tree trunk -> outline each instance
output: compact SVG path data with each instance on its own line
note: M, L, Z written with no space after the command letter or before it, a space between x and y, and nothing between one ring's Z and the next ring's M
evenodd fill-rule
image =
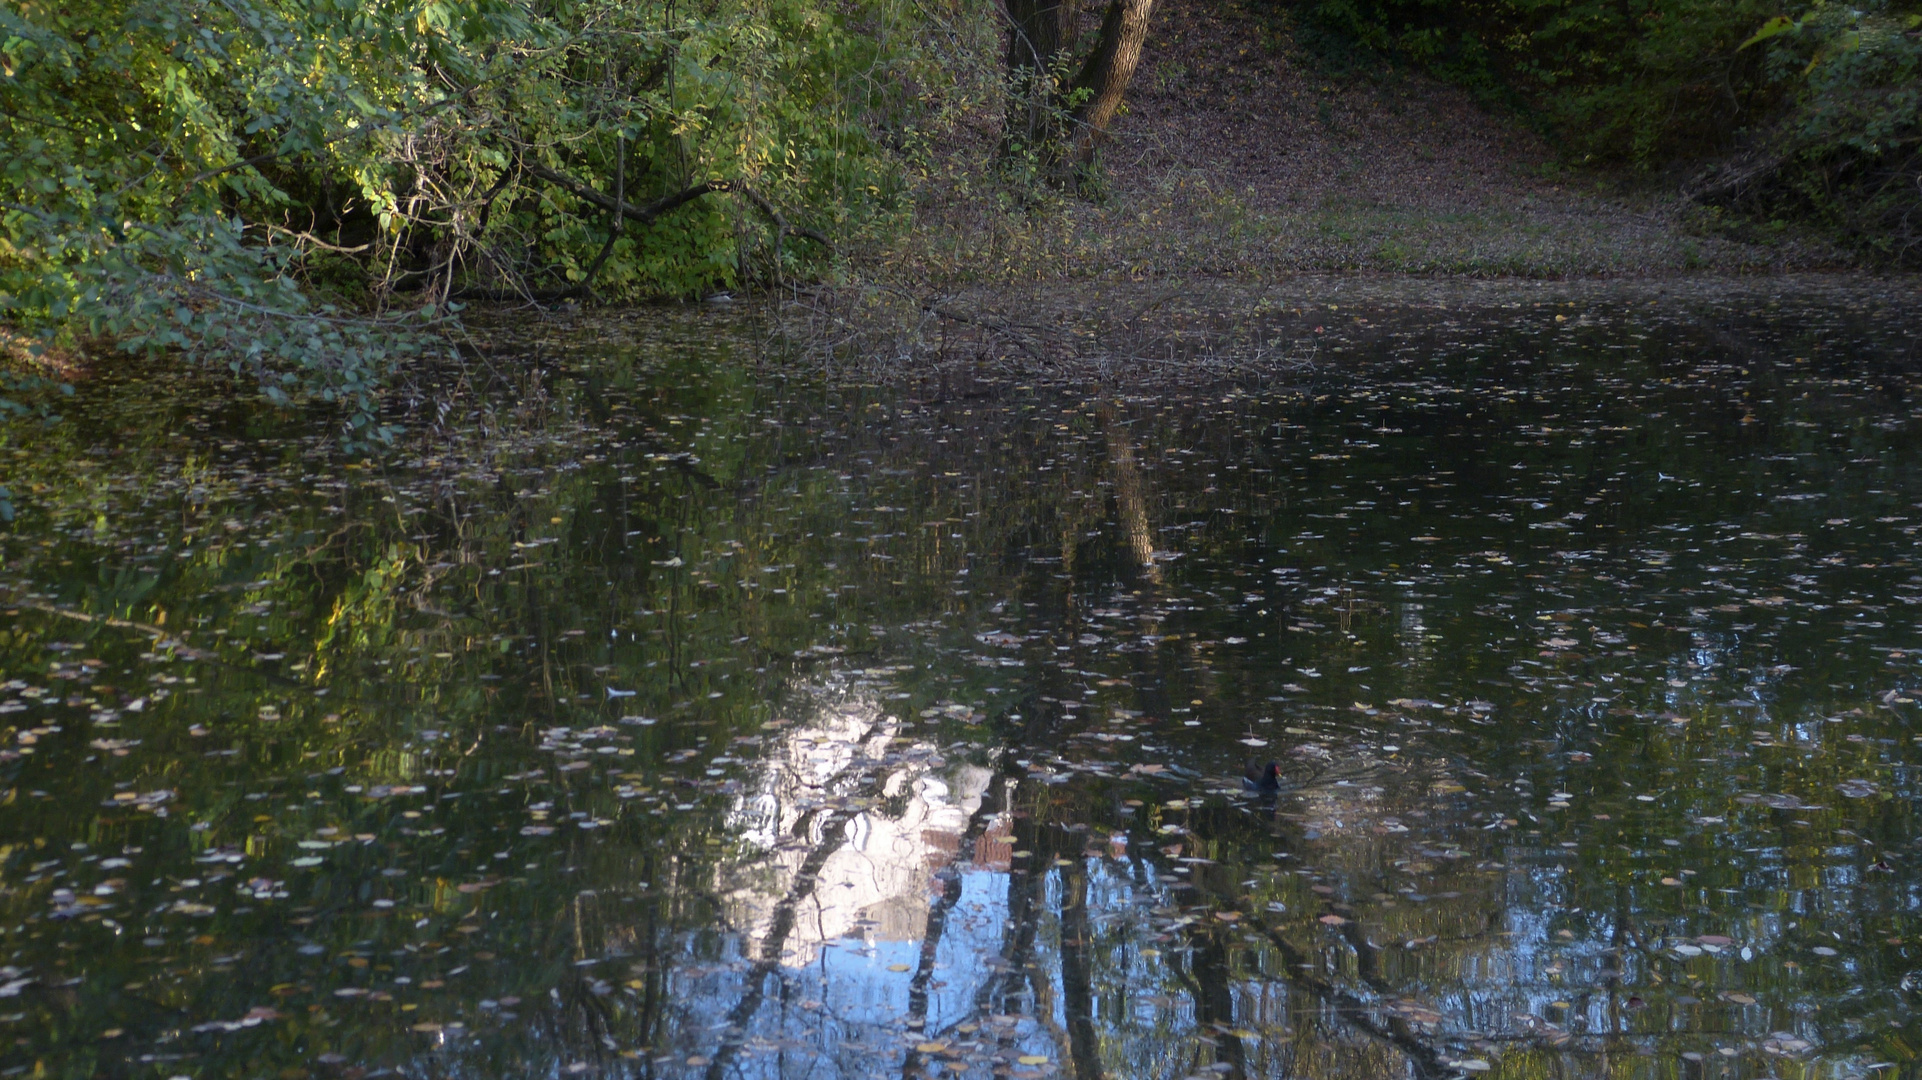
M1030 155L1033 165L1050 180L1072 189L1093 163L1140 59L1154 0L1109 0L1096 42L1071 81L1064 78L1083 0L1003 0L1009 24L1007 63L1010 96L1004 130L1003 152L1005 156Z
M1154 0L1110 0L1095 48L1087 58L1074 82L1074 91L1087 91L1087 97L1075 108L1073 159L1079 168L1092 164L1096 150L1103 141L1139 61L1148 30Z
M1006 9L1010 24L1007 64L1011 72L1027 69L1045 71L1054 61L1073 33L1080 0L1006 0Z
M1052 145L1059 140L1057 67L1078 21L1080 0L1005 0L1010 27L1006 64L1010 79L1010 102L1004 132L1004 152L1033 152Z

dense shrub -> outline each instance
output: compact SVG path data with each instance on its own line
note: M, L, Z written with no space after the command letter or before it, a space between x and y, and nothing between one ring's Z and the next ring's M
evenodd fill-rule
M888 0L50 0L0 5L0 323L45 345L93 336L131 347L174 348L260 375L271 395L308 389L365 405L384 367L440 339L431 331L461 297L593 295L613 299L692 294L823 265L829 239L886 217L926 126L939 120L928 87L957 92L919 30L939 6ZM616 222L615 201L646 208L645 221ZM669 208L650 202L692 188L698 193Z
M1753 41L1769 48L1766 78L1789 89L1788 105L1744 154L1711 170L1694 185L1699 200L1732 208L1753 220L1811 220L1887 262L1913 268L1922 262L1922 15L1821 5L1797 17L1781 16L1765 25Z

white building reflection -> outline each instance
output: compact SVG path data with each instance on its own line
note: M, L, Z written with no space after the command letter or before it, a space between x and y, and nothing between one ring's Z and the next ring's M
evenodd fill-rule
M870 694L822 686L797 707L805 711L763 749L760 774L736 800L728 823L747 851L724 872L720 887L733 924L753 941L765 940L778 908L807 861L824 846L832 846L808 895L798 899L793 927L782 944L781 964L800 967L816 960L824 943L914 942L925 930L934 874L951 861L993 775L978 765L945 762L936 743L903 735L903 722ZM847 819L830 812L864 797L869 804ZM846 832L838 846L821 832L829 821Z

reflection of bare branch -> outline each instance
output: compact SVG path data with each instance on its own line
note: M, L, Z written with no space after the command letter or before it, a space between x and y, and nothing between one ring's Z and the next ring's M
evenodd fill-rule
M1230 968L1217 932L1201 924L1191 924L1182 931L1190 944L1188 969L1175 967L1176 977L1188 986L1194 1005L1197 1025L1215 1030L1217 1034L1215 1045L1220 1051L1220 1061L1230 1067L1229 1077L1239 1080L1247 1076L1246 1052L1240 1037L1223 1031L1236 1027Z
M653 1046L666 1019L663 1003L666 999L666 971L660 957L658 920L659 916L659 904L650 904L646 906L647 922L640 936L642 941L642 962L645 968L641 1006L636 1026L638 1034L637 1046Z
M986 982L976 996L974 1012L978 1015L1009 1011L1005 1003L1018 995L1035 942L1038 918L1036 894L1041 885L1036 869L1043 861L1040 853L1034 849L1034 836L1028 836L1026 848L1030 853L1021 869L1009 868L1007 893L1008 927L1001 954L1007 966Z
M1289 969L1301 973L1293 981L1330 1004L1337 1014L1356 1029L1395 1045L1414 1064L1416 1076L1423 1079L1453 1075L1453 1070L1446 1066L1441 1052L1421 1039L1403 1018L1392 1018L1386 1026L1379 1023L1366 1002L1356 995L1305 973L1312 969L1306 954L1289 943L1279 930L1268 925L1250 910L1243 910L1244 921L1261 932L1282 955Z
M1379 947L1369 940L1360 922L1353 919L1348 919L1336 927L1356 954L1357 973L1361 980L1377 993L1386 997L1394 996L1395 990L1381 973L1379 958ZM1392 1014L1387 1025L1400 1039L1417 1040L1416 1034L1406 1018Z
M837 809L824 820L822 839L802 864L785 895L775 906L770 926L759 947L759 956L746 973L747 991L727 1016L720 1045L711 1059L705 1074L707 1080L721 1080L729 1064L743 1043L746 1025L764 1002L768 978L778 975L785 943L795 924L797 906L812 893L829 858L848 841L847 826L861 811L859 807L849 806Z
M1417 1080L1437 1080L1454 1074L1441 1051L1424 1040L1405 1019L1391 1016L1386 1025L1376 1018L1375 1012L1361 996L1311 974L1315 967L1305 952L1289 942L1279 929L1267 924L1245 898L1216 893L1215 898L1224 909L1241 913L1241 923L1261 933L1281 955L1287 970L1294 973L1289 981L1322 1001L1341 1020L1356 1030L1395 1046L1411 1063ZM1371 944L1369 969L1379 971L1373 964ZM1387 992L1380 986L1370 986L1378 992Z
M769 926L758 947L758 957L745 974L747 990L729 1013L720 1044L705 1073L707 1080L720 1080L743 1042L746 1027L765 999L767 980L779 974L786 941L795 927L797 907L814 892L820 876L830 857L848 842L848 826L864 809L852 803L845 803L832 811L821 821L821 839L799 867L785 894L774 906ZM820 785L827 792L842 780L859 777L874 763L865 752L857 750L844 766ZM855 741L858 748L866 739Z
M61 608L36 601L21 599L10 599L8 604L78 621L122 629L132 629L153 638L158 646L171 647L182 655L194 660L208 658L208 654L195 650L160 627L114 617L93 615Z
M11 606L26 608L46 614L118 629L131 629L154 639L156 647L168 648L190 661L203 661L233 670L255 675L287 686L304 686L300 682L277 673L242 664L231 663L210 652L193 648L160 627L114 617L94 615L62 608L36 601L18 598L0 601Z
M1014 780L1002 783L997 781L990 784L974 814L970 818L952 862L936 875L943 883L942 892L930 905L916 972L909 985L909 1020L925 1020L929 1003L929 991L939 946L944 935L949 914L961 898L963 891L959 867L973 860L977 841L994 818L1005 809L1007 791ZM905 1057L902 1070L904 1080L920 1070L924 1055L911 1047Z
M1051 998L1052 982L1031 958L1035 950L1041 918L1044 913L1048 871L1057 855L1052 833L1031 815L1022 829L1021 849L1028 851L1027 865L1018 878L1011 872L1009 880L1009 916L1021 924L1014 928L1015 946L1008 954L1010 969L1003 974L1003 992L1013 997L1022 981L1027 984L1030 1001L1028 1016L1047 1033L1055 1044L1057 1057L1069 1057L1069 1036L1055 1022ZM998 1011L1011 1012L1004 1003Z
M1007 916L1003 945L997 957L989 958L986 965L992 972L975 993L972 1010L955 1018L941 1030L943 1034L959 1026L996 1013L1013 1013L1007 1002L1019 995L1021 986L1028 981L1028 967L1034 948L1038 923L1038 898L1045 881L1038 869L1051 863L1052 854L1044 854L1038 832L1030 825L1025 836L1016 841L1017 847L1028 852L1024 866L1010 869L1007 878ZM1015 792L1023 774L1011 769L1000 779L1006 790L1003 806L1008 809L1016 805ZM1005 1046L1008 1032L1002 1032L1000 1036Z
M682 883L679 888L684 894L701 900L710 908L707 916L722 934L732 934L737 932L728 914L725 901L711 890L696 883Z
M1054 1045L1056 1058L1071 1058L1070 1036L1054 1018L1055 1010L1052 995L1053 983L1038 964L1027 968L1027 977L1033 1001L1030 1017L1036 1025L1046 1032ZM1036 875L1037 886L1043 883L1046 875Z

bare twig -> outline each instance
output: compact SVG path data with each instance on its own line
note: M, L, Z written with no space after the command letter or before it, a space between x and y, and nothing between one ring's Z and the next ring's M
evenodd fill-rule
M525 162L524 166L526 173L560 187L579 198L603 209L618 212L627 219L643 224L648 224L670 211L711 193L731 190L736 182L722 179L704 181L644 205L636 206L608 196L564 174L532 162Z

